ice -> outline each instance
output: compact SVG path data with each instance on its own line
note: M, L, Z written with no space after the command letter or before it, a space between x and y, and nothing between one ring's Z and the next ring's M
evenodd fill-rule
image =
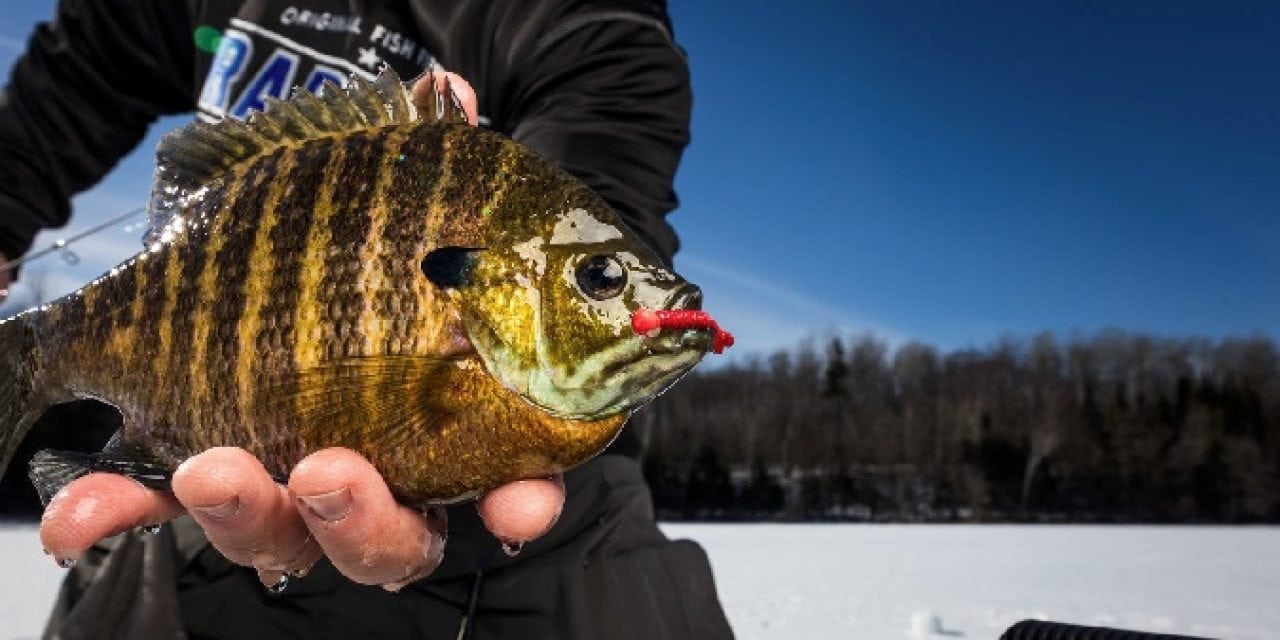
M996 639L1010 624L1029 618L1223 638L1280 639L1280 532L1278 527L1198 527L784 524L664 524L668 536L695 538L709 551L721 598L737 636L744 640L839 637L866 640L912 638L913 617L922 610L938 617L941 630L928 638Z
M722 601L741 640L853 638L860 640L911 640L918 633L930 639L995 640L1004 629L1020 619L1033 618L1223 638L1280 640L1280 527L1136 527L1100 526L677 524L662 525L668 536L695 538L709 551ZM43 554L34 526L0 527L0 640L38 637L64 572Z
M911 619L909 637L919 639L926 639L935 636L943 635L946 633L943 627L942 622L939 616L931 611L925 610L920 610L913 613Z
M9 640L38 638L52 606L57 587L67 570L58 568L51 556L44 554L34 526L1 526L0 531L0 564L4 569L0 574L0 639Z

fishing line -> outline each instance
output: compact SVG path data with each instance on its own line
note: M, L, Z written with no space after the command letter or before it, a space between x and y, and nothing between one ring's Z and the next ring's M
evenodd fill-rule
M141 206L124 212L74 235L56 240L49 246L43 249L29 253L24 256L0 264L0 272L12 271L26 263L52 253L62 251L64 260L70 265L78 264L80 257L68 249L71 244L101 232L123 221L146 211L147 206Z

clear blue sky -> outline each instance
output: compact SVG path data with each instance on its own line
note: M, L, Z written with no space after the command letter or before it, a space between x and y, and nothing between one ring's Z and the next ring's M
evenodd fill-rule
M672 219L685 240L676 267L707 290L707 308L740 337L741 351L764 351L793 343L805 335L871 330L893 340L920 339L948 348L986 344L1007 333L1094 331L1110 327L1168 335L1280 334L1280 2L1103 1L1066 3L907 1L777 3L676 0L671 4L677 39L688 51L695 89L694 139L677 180L683 204ZM98 190L79 199L75 228L144 200L151 169L150 141ZM0 65L5 76L33 22L51 14L52 1L8 0L0 11ZM84 249L85 265L74 269L46 260L48 270L63 280L85 279L132 251L137 234L115 230Z

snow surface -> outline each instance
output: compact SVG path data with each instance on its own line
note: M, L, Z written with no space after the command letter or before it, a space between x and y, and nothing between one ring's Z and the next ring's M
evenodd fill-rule
M663 527L669 536L695 538L707 549L713 565L722 602L738 637L747 640L842 637L866 640L912 638L913 617L931 614L940 617L943 634L926 637L996 639L1010 624L1029 618L1213 637L1280 639L1280 528L936 525L754 525L668 524Z
M707 550L716 571L720 596L738 637L744 640L826 638L908 640L915 637L993 639L1018 619L1035 618L1224 638L1280 640L1280 527L1166 527L758 524L666 524L662 527L672 537L696 538ZM0 639L37 638L62 574L41 551L33 526L0 528Z

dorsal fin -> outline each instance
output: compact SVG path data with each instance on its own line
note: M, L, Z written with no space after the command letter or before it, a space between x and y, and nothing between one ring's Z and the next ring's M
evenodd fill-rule
M283 147L294 147L313 140L384 127L418 122L466 123L466 115L447 80L437 83L435 73L426 72L435 89L426 104L414 104L411 90L388 65L372 82L357 75L351 76L345 89L326 80L318 95L296 88L288 100L265 97L263 111L250 113L246 122L227 117L216 123L198 121L165 135L158 144L155 178L148 212L150 234L155 237L189 196L232 169Z

